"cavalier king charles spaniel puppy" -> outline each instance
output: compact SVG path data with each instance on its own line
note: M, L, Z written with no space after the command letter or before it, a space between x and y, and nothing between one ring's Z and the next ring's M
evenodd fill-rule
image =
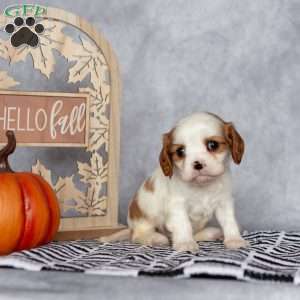
M224 238L225 248L236 249L249 245L241 236L237 222L235 217L230 168L231 159L238 165L241 161L244 151L244 141L232 123L223 121L220 117L210 113L204 112L194 114L179 121L173 129L163 135L163 143L159 158L159 165L151 176L145 180L136 193L130 203L128 213L128 222L129 228L108 237L102 237L100 241L105 242L129 239L134 242L152 246L170 245L170 241L173 248L178 251L197 251L198 247L197 241L211 241ZM214 214L221 228L205 226Z

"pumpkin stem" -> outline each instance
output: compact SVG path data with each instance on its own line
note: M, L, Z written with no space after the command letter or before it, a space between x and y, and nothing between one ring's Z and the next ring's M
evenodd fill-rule
M13 171L10 167L8 160L8 156L14 152L16 148L16 140L15 135L13 131L6 131L6 134L8 141L7 145L1 150L0 151L0 173L7 172L13 172Z

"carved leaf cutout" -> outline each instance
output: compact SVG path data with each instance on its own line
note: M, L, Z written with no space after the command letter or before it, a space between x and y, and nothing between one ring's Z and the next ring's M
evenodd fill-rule
M48 78L50 78L51 73L53 72L55 63L54 58L54 56L51 48L44 46L41 43L38 47L29 51L32 57L33 63L34 68L38 70Z
M92 113L96 113L100 111L102 107L109 104L109 87L107 90L106 86L102 87L99 87L99 90L97 90L89 88L79 88L79 91L83 93L88 93L90 97L90 110Z
M87 40L80 37L80 44L76 44L76 46L71 53L67 54L67 59L70 61L76 61L76 63L70 68L69 73L69 78L68 82L73 83L84 80L89 74L91 77L91 82L96 90L101 86L99 84L109 85L108 71L108 67L104 57L101 51L93 44Z
M82 80L90 74L92 84L97 91L103 84L109 87L109 75L107 63L100 49L90 41L79 36L80 43L74 42L71 37L68 36L63 33L64 23L52 20L43 20L39 22L44 26L44 33L38 34L39 42L37 47L31 47L25 44L15 49L11 44L9 39L5 40L0 40L0 56L8 60L12 63L24 61L28 54L31 54L33 60L34 68L38 69L43 74L49 78L54 69L55 61L52 51L55 49L59 51L69 62L75 61L75 64L69 69L69 82L74 83Z
M81 88L79 92L84 92L89 93L90 97L90 121L89 146L87 147L87 151L97 151L105 143L105 150L108 151L109 126L109 121L107 116L107 112L109 99L109 91L106 90L106 94L103 93L101 88L97 91L93 89L87 88Z
M17 63L15 62L25 61L25 60L27 56L30 52L29 50L30 50L29 46L23 46L19 48L15 48L10 45L9 44L8 51L8 57L11 63Z
M81 175L81 181L85 183L88 183L91 177L92 175L93 177L93 171L92 173L91 166L89 164L80 162L77 162L79 174Z
M57 197L58 197L61 210L61 211L65 212L67 210L71 208L74 208L74 205L72 205L70 200L74 200L76 204L80 203L85 200L85 194L78 189L76 187L73 180L74 175L72 176L63 178L61 177L60 176L54 188L56 192Z
M25 45L17 48L14 48L11 44L10 39L4 40L0 39L0 57L9 60L10 63L16 63L14 62L24 61L29 52L29 47Z
M103 159L97 152L93 152L91 159L90 164L87 163L77 162L78 166L78 173L81 177L81 182L88 184L87 199L75 207L75 208L83 214L87 214L89 216L97 216L106 214L107 200L107 196L101 196L100 198L100 193L103 186L103 183L107 182L107 178L108 174L107 165L103 165Z
M106 181L107 175L107 166L103 164L103 158L96 152L92 154L91 161L91 165L87 164L88 163L77 162L78 168L78 173L81 177L81 181L88 184L92 186L101 187L101 184Z
M9 59L9 49L10 45L9 41L0 39L0 57L4 59Z
M32 165L32 173L33 173L37 174L41 176L53 187L53 185L51 177L51 171L44 166L38 159L36 163L33 167Z
M105 116L105 111L106 107L102 107L99 112L95 113L95 115L94 116L90 118L90 128L89 143L88 150L93 151L91 150L99 149L102 144L105 144L105 150L108 151L109 128L109 121L106 115Z
M93 187L89 187L87 194L87 199L81 203L76 206L77 211L79 211L83 214L89 216L102 216L106 214L107 204L107 198L104 196L100 198L99 197L100 188L95 186Z
M82 210L76 209L79 207L86 206L87 201L85 193L81 191L75 186L74 181L74 175L69 177L64 178L60 176L55 185L51 179L51 171L48 169L38 160L36 164L32 168L32 172L41 176L51 185L55 192L59 201L60 209L63 216L69 209L74 209L83 214ZM86 214L86 212L83 213Z
M49 78L54 69L55 61L53 53L53 49L64 52L67 44L70 48L75 46L71 38L65 35L62 31L65 25L61 22L55 21L44 20L38 23L42 23L45 29L43 33L38 34L39 42L38 46L34 48L27 45L23 45L17 48L15 48L10 44L10 40L0 40L0 56L8 60L12 63L14 63L25 60L29 53L32 57L34 68L38 70L48 78ZM74 46L70 46L71 43Z
M43 33L39 35L40 43L36 48L28 47L33 60L34 68L40 70L42 74L46 75L48 79L49 78L54 69L55 62L53 53L53 49L60 50L64 45L65 40L70 38L64 35L62 31L64 24L61 22L44 20L40 22L44 27L45 29Z
M8 89L15 86L19 84L20 83L16 81L11 77L4 71L0 71L0 89Z

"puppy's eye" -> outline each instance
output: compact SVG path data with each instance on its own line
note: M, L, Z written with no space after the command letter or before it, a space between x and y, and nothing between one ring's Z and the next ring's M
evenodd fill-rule
M182 146L176 149L176 153L178 157L183 158L185 155L185 148Z
M216 151L219 147L219 143L217 141L209 140L208 142L207 140L207 144L206 147L207 145L207 149L209 152L213 152Z

